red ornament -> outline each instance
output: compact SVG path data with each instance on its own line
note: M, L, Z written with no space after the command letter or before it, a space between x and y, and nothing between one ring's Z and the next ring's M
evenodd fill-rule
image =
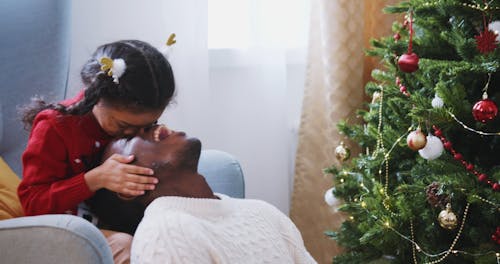
M496 182L495 183L491 180L490 180L486 174L478 172L474 167L473 163L469 163L463 159L463 156L454 149L450 142L449 146L449 150L447 147L447 150L453 154L454 159L461 162L464 167L472 174L476 175L478 179L478 180L487 184L491 186L494 191L500 191L500 183ZM442 134L442 132L436 125L432 125L435 132L435 134ZM440 136L440 138L444 145L449 142L444 136ZM500 238L500 233L498 236L499 240Z
M401 71L409 73L411 73L417 70L418 68L418 64L419 60L418 56L414 53L406 53L401 56L398 60L398 65Z
M452 147L452 143L448 141L447 141L443 143L444 148L448 150L450 150Z
M395 33L393 36L394 41L397 42L399 39L400 41L401 35L399 33Z
M487 175L485 174L479 174L478 179L478 180L482 182L486 182L488 179Z
M494 101L491 100L487 98L477 102L473 107L472 109L472 113L475 120L484 123L491 120L496 117L496 116L498 112L498 108Z
M496 49L498 43L496 40L496 38L498 34L490 30L484 30L484 31L479 34L481 35L475 36L477 47L477 48L480 52L484 54L488 53Z
M412 47L413 27L412 12L409 12L409 18L405 21L408 21L409 25L409 44L407 53L400 56L398 60L398 65L401 71L409 73L411 73L417 70L418 68L419 57L412 51Z
M497 226L495 233L493 233L491 237L493 241L500 245L500 225L498 228Z

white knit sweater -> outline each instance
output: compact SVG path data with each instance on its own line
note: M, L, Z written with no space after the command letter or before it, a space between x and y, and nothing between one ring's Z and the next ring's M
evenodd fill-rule
M138 227L132 245L131 258L132 264L151 263L177 263L188 264L219 263L223 264L246 263L270 263L274 264L287 263L316 263L305 248L299 231L290 219L273 206L263 201L247 199L235 199L222 194L215 194L222 199L203 199L176 197L172 196L157 198L147 207L144 217Z

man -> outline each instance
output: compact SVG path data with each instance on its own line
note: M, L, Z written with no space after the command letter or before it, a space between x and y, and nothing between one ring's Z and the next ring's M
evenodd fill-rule
M126 228L135 228L133 223L140 222L134 235L131 254L132 263L316 263L306 250L299 232L291 220L273 206L263 201L231 198L225 195L213 192L203 176L196 171L201 150L201 142L195 138L188 138L184 132L171 132L163 126L157 126L129 140L125 139L112 142L105 154L106 158L114 153L136 156L134 164L152 168L159 181L156 188L138 197L126 197L116 198L115 194L108 193L106 201L113 199L114 205L106 209L111 216L115 210L122 211L119 215L127 217L126 211L132 208L128 218L134 218ZM146 208L142 220L140 220L142 208Z

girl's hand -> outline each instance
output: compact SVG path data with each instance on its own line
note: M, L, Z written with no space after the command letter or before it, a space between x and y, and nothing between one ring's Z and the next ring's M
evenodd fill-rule
M85 173L84 177L88 185L90 190L94 192L101 188L105 188L111 191L127 196L138 196L144 194L145 190L153 190L158 182L157 178L150 176L154 173L152 169L144 167L128 164L134 160L134 155L126 156L114 154L99 166Z

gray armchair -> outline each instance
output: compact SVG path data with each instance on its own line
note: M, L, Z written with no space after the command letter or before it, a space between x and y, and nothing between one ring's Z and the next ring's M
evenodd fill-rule
M44 215L38 216L23 217L0 221L0 255L3 263L34 263L41 264L46 263L101 264L109 264L113 263L111 252L103 235L94 225L80 217L69 215ZM232 156L225 152L217 150L203 150L199 161L199 172L206 177L207 181L214 191L238 198L244 198L244 181L242 171L238 161Z
M34 1L2 0L0 6L0 68L0 155L17 174L21 176L21 155L27 142L28 132L24 130L17 114L17 107L27 103L33 95L48 95L47 99L51 101L62 100L65 96L69 62L69 37L71 0L38 0ZM107 263L113 263L111 253L104 237L98 229L86 220L72 215L45 215L39 216L21 217L0 221L0 254L2 263ZM200 160L199 169L215 192L223 193L238 198L244 198L244 183L242 171L237 160L225 152L214 150L203 150Z

